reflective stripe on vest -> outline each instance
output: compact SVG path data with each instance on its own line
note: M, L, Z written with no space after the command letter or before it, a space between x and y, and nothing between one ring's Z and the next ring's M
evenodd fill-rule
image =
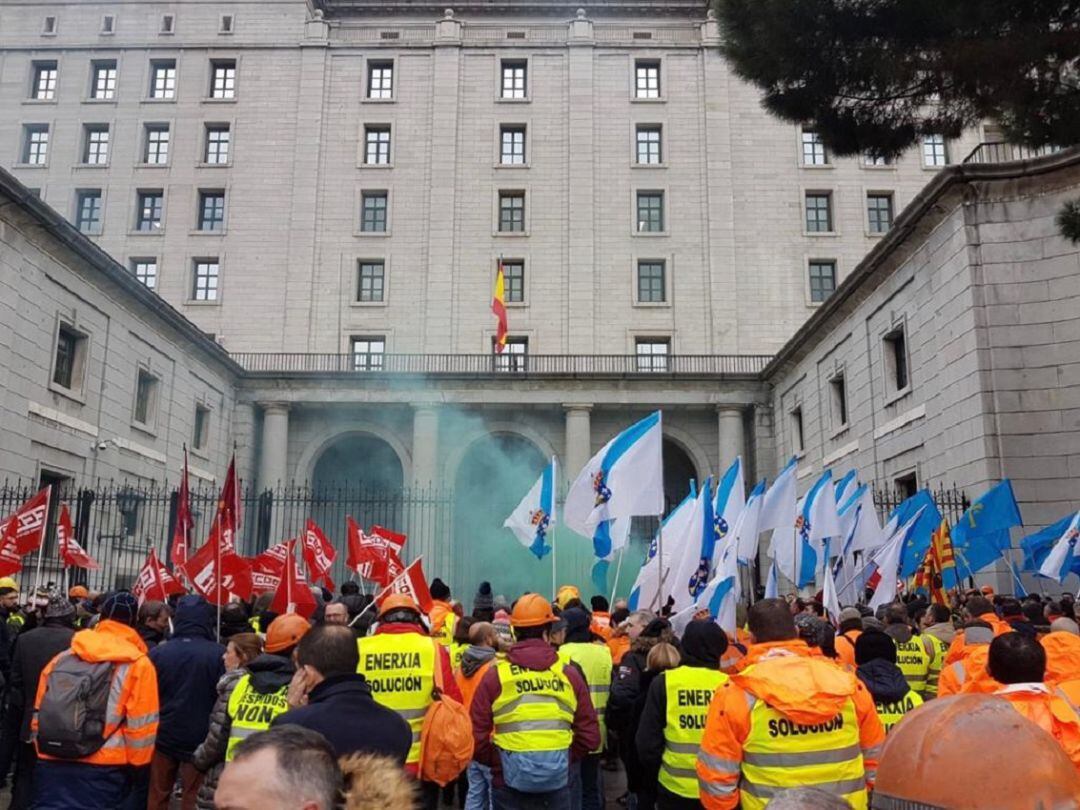
M926 689L927 676L930 660L919 638L914 636L905 642L896 642L897 654L897 665L905 677L911 689L921 694Z
M815 787L842 797L856 810L867 810L866 776L854 701L848 698L836 716L817 724L803 725L789 719L763 701L756 699L750 711L750 730L743 747L744 752L740 785L742 810L762 810L778 792L795 787Z
M441 664L435 660L436 648L431 638L414 633L372 635L358 640L359 658L358 672L365 676L376 702L395 711L409 723L412 733L412 742L406 761L408 765L420 762L420 737L424 716L433 699L434 679L434 667Z
M289 686L285 685L270 693L261 693L255 690L251 683L251 674L245 674L239 679L230 695L227 709L231 724L225 759L230 762L234 756L234 750L239 743L253 734L267 730L274 718L288 710L287 693Z
M940 676L949 645L927 632L921 638L928 640L933 649L933 656L929 663L925 693L926 697L932 698L937 696Z
M606 747L607 736L606 732L605 711L609 696L612 676L612 660L610 651L605 644L589 643L566 643L559 648L560 660L573 661L580 667L584 674L592 702L597 714L601 735L601 745L592 753L598 753Z
M907 695L895 702L874 701L877 712L887 734L905 715L924 703L923 699L916 691L908 689Z
M683 665L664 672L666 709L664 732L665 745L661 762L659 781L668 791L686 798L697 799L699 794L698 779L695 765L711 701L716 689L728 680L728 676L717 670Z
M541 751L561 751L569 748L572 741L572 724L577 705L577 699L569 679L563 671L565 665L559 660L548 670L534 670L521 667L506 661L500 661L496 668L500 684L500 691L492 706L494 728L493 741L498 748L512 752Z

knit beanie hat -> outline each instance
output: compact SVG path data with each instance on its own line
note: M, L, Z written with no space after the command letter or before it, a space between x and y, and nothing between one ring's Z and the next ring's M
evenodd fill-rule
M895 643L890 636L879 630L871 629L864 631L857 639L854 646L856 664L861 665L877 659L885 660L895 664L897 655Z
M728 640L724 631L711 620L693 620L685 628L681 642L684 658L718 667L720 660L728 646Z
M430 592L433 599L446 601L451 597L451 590L440 578L436 577L430 584Z
M475 613L479 611L491 611L494 607L494 599L490 582L484 581L480 584L474 599L473 608Z
M48 600L45 609L44 615L46 619L51 619L62 618L74 615L75 611L75 605L58 589L54 588L48 590L46 595Z
M101 618L111 620L131 626L135 626L138 612L138 602L134 595L126 591L119 591L108 595L102 603L100 612Z
M609 608L609 602L604 596L600 595L591 596L590 605L593 612L608 612Z

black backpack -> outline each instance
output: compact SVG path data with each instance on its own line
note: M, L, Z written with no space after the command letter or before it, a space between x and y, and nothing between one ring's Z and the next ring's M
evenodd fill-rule
M61 654L49 675L40 707L36 710L38 723L37 740L39 753L62 759L82 759L96 752L104 746L108 738L105 734L106 718L110 689L116 666L115 662L88 662L69 651Z

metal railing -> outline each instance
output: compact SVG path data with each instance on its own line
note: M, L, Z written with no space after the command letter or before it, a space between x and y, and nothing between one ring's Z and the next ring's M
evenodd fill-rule
M979 143L963 160L963 164L979 164L1000 163L1033 159L1046 156L1061 151L1062 147L1050 146L1035 148L997 141Z
M255 373L312 374L349 374L366 375L391 374L512 377L529 376L633 376L752 377L758 375L772 359L771 355L582 355L406 354L360 355L321 353L234 353L231 357L246 371Z

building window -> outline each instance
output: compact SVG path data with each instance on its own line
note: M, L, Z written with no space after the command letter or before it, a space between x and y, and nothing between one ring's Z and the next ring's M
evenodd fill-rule
M145 233L159 231L163 225L163 215L164 195L162 190L153 190L149 191L139 191L138 196L138 207L136 221L136 230Z
M660 99L660 62L653 60L636 60L635 65L635 97L641 99Z
M789 414L792 432L793 442L793 450L796 454L805 452L805 442L802 407L800 406L791 410Z
M384 233L387 229L387 209L388 197L386 191L364 191L361 196L361 232Z
M894 479L894 487L898 497L902 501L912 497L918 493L918 482L916 472L911 472Z
M174 99L176 92L176 60L152 60L151 65L151 78L149 90L150 99Z
M30 97L35 100L55 100L58 76L57 61L34 61L32 65L32 81Z
M837 430L847 426L848 420L846 381L843 374L839 374L829 379L832 407L832 412L834 427Z
M662 143L661 139L662 129L660 125L638 125L636 129L636 160L639 165L656 165L662 163Z
M168 164L170 139L170 130L168 124L147 124L145 128L144 163L152 165L163 165Z
M504 373L524 373L527 369L528 339L520 337L508 337L502 352L494 352L495 343L493 338L494 371Z
M367 97L371 99L391 99L393 95L393 79L394 65L392 61L368 61L368 74Z
M508 304L512 303L519 304L525 302L525 272L523 260L509 260L501 262L504 276L504 302Z
M102 18L101 29L101 33L105 35L110 35L114 33L115 29L115 15L104 15Z
M823 233L832 232L833 228L832 205L832 194L827 192L807 192L805 196L805 226L808 233Z
M820 303L827 299L836 288L836 262L832 260L811 260L809 264L809 278L811 303Z
M517 61L503 60L501 64L501 97L505 99L525 99L527 95L527 63L523 61Z
M526 128L522 126L504 126L500 127L500 163L504 165L525 165L525 150Z
M645 338L640 338L635 341L636 371L645 373L660 372L667 372L669 368L670 344L669 339Z
M82 157L82 163L89 165L104 165L108 164L110 131L107 125L86 125L84 129L84 141Z
M232 34L234 31L234 16L230 14L220 15L219 24L219 34Z
M192 448L195 450L202 450L207 447L209 436L210 409L204 405L198 404L195 407L192 437Z
M215 258L206 258L193 260L193 270L192 301L214 301L218 300L219 278L219 261Z
M369 336L365 337L354 337L351 341L351 351L354 370L363 371L378 371L384 369L385 341L385 336Z
M945 139L943 135L935 134L924 136L922 140L923 160L924 166L931 167L941 167L947 165L948 161L947 147Z
M117 62L113 60L101 60L92 62L91 98L97 100L112 100L116 97L117 77Z
M390 154L391 132L389 126L365 126L365 154L364 163L368 165L390 165Z
M636 197L637 231L641 233L656 233L663 232L665 224L664 213L664 203L663 192L657 191L638 191Z
M45 165L47 160L49 137L49 128L47 124L32 124L24 126L24 136L21 162L28 165Z
M55 35L57 32L57 17L53 15L48 15L44 17L42 29L42 35L49 36Z
M130 266L132 272L136 279L149 289L155 289L156 285L158 265L156 257L141 257L131 259Z
M231 133L229 125L207 125L204 158L204 163L216 165L227 164L230 160L230 149Z
M882 234L888 231L891 226L893 217L893 198L892 194L872 193L867 195L868 231L873 234Z
M364 303L380 303L385 301L385 262L381 260L360 260L358 267L358 286L357 301Z
M499 192L499 212L498 231L503 232L525 232L525 193L519 191Z
M863 153L863 165L871 167L882 167L891 165L892 163L890 158L870 152Z
M168 35L169 34L173 34L175 30L175 22L174 15L170 14L166 14L162 16L159 31L159 33Z
M199 231L205 231L218 232L224 230L225 206L225 192L217 190L213 191L199 191Z
M144 369L139 369L137 375L133 419L137 423L144 426L153 426L156 410L158 379Z
M666 297L665 262L657 260L640 260L637 265L637 287L639 303L665 303Z
M102 229L103 205L102 193L100 189L79 190L76 195L76 226L81 233L92 235L100 234Z
M52 381L56 385L72 391L78 391L82 389L84 363L87 341L87 337L67 324L61 324L57 333Z
M210 99L233 99L235 96L236 60L211 60L211 68Z
M905 390L909 384L908 353L906 345L906 337L903 327L898 327L884 337L884 344L886 368L891 388L889 394L894 394Z
M827 151L819 133L811 130L804 130L801 135L802 139L802 154L803 164L807 166L826 165L829 163L829 157Z

